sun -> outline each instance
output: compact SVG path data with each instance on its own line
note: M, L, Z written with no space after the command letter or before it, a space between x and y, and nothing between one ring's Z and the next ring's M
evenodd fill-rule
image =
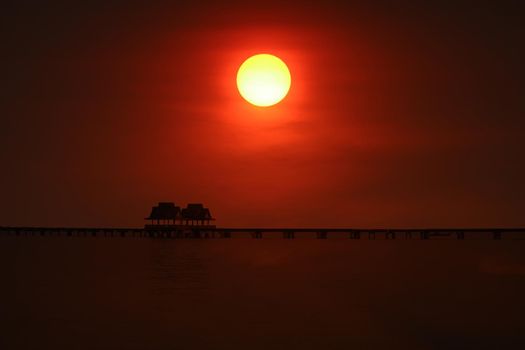
M274 105L280 102L288 94L291 84L291 74L286 64L279 58L273 55L267 54L258 54L246 59L237 72L237 85L239 92L244 99L255 106L266 107Z

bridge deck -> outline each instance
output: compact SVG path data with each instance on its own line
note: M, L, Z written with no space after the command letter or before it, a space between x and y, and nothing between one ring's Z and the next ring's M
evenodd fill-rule
M525 228L397 228L393 229L381 228L270 228L264 227L224 228L208 226L186 226L168 227L164 226L157 228L150 227L144 228L58 227L0 227L0 235L29 236L60 236L125 237L163 238L222 238L243 237L242 233L256 239L261 239L265 235L280 233L284 239L293 239L299 235L306 237L313 234L315 238L324 239L343 236L352 239L360 239L364 236L370 239L382 238L387 239L394 239L398 238L411 239L417 238L427 240L432 238L451 237L459 239L472 238L485 238L500 239L504 238L519 239L525 238Z

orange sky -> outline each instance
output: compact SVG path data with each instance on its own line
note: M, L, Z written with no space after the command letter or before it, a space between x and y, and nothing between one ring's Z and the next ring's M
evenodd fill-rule
M108 5L94 2L89 5L13 5L1 15L7 29L4 33L3 77L0 117L0 159L4 167L1 177L0 225L45 225L138 226L157 201L205 202L222 225L303 226L524 226L525 192L523 86L524 73L523 28L513 6L471 8L466 5L415 5L405 0L395 5L382 4L320 5L269 3L260 6L240 3L167 5L161 3ZM263 52L278 55L289 65L293 85L286 99L272 108L259 108L249 105L239 95L235 86L236 69L248 56Z

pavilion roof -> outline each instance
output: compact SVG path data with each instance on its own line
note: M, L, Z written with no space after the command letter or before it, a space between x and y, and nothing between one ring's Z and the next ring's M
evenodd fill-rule
M180 207L176 206L171 202L159 202L157 206L152 207L151 214L145 219L150 220L164 220L166 219L173 220L178 218L180 214Z
M183 219L194 220L213 220L213 217L212 217L209 209L204 207L203 204L199 203L189 203L186 208L183 208L181 212Z

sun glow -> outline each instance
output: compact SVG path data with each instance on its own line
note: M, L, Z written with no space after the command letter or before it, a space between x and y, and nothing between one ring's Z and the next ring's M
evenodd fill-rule
M237 87L242 97L253 105L264 107L275 105L283 99L288 94L291 84L291 77L290 72L286 64L278 57L268 54L258 54L247 59L240 67L237 73Z

